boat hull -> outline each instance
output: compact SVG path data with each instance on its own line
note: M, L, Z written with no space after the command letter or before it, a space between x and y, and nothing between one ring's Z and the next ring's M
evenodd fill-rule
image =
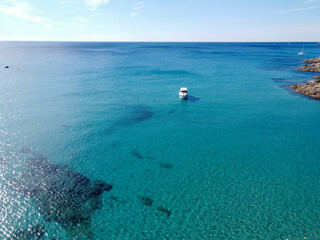
M187 99L188 97L188 95L187 94L179 93L179 98L182 99Z

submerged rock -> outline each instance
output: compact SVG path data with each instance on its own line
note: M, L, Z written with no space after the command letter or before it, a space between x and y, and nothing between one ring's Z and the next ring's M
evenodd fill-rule
M152 199L148 197L143 196L141 197L140 198L140 199L143 205L150 206L152 206L153 202L153 200Z
M41 237L45 234L45 230L43 226L39 225L36 225L26 230L19 230L11 234L11 236L7 239L10 240L34 240L41 239Z
M161 206L157 207L157 210L167 215L168 217L171 216L171 211L166 208L165 208Z
M160 164L159 164L161 168L168 169L169 169L173 168L173 164L161 162Z
M320 80L314 80L316 81L312 81L305 84L300 84L290 85L289 87L295 90L295 91L305 95L316 99L320 99Z
M130 108L127 115L115 122L107 131L107 133L110 133L116 129L116 128L121 127L131 126L147 120L153 117L154 116L154 112L152 112L149 106L143 105L138 105Z
M133 150L132 149L131 154L138 159L144 159L155 160L155 158L151 156L144 156L140 154L140 153L135 150Z
M112 190L112 186L100 180L94 181L64 165L57 165L51 162L46 158L40 155L35 155L35 157L27 159L24 171L11 178L8 183L12 188L22 193L31 197L39 211L47 221L54 221L59 223L66 229L71 232L79 233L88 238L92 238L91 225L91 216L94 211L102 207L102 202L100 198L103 192Z
M143 159L143 156L136 151L137 150L132 150L132 152L131 152L133 156L139 159Z

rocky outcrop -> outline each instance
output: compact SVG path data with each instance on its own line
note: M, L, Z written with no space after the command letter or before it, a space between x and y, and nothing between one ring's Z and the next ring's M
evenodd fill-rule
M306 63L312 63L310 64L316 63L320 63L320 57L316 57L318 58L307 59L307 60L303 62Z
M30 148L24 148L20 151L31 156L25 160L21 172L13 174L9 179L7 183L12 189L30 197L36 207L42 215L43 219L49 222L57 222L73 236L73 239L93 239L93 233L91 223L91 219L95 211L103 208L102 193L112 190L112 185L108 184L101 180L92 180L67 166L63 165L57 165L50 161L45 157ZM34 232L39 232L42 228L36 227L34 231L28 232L22 231L18 231L17 236L33 236Z
M291 85L289 86L293 89L297 92L298 92L305 95L316 99L320 99L320 80L314 80L316 81L312 81L305 84L301 84L297 85L297 84Z
M319 45L320 45L320 41L319 43L316 44Z
M312 78L319 79L320 79L320 76L315 76Z
M299 70L302 71L319 72L320 72L320 63L315 64L307 65L302 66Z
M302 71L319 72L320 72L320 57L316 57L318 58L309 59L303 62L307 63L311 63L309 65L305 65L300 68L299 70Z

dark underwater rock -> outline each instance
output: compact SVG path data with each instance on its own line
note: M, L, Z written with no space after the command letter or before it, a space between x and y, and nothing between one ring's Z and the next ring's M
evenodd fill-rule
M132 150L132 152L131 152L133 156L139 159L143 159L143 156L136 151L137 150Z
M169 169L173 168L173 164L161 162L159 165L160 167L165 169Z
M154 112L152 112L149 106L143 105L132 106L128 111L128 114L123 117L113 124L107 131L107 133L111 133L113 131L118 127L125 127L134 125L152 118L154 116Z
M22 193L31 197L39 211L47 221L54 221L59 223L68 231L82 234L87 238L92 238L91 225L91 216L94 211L102 207L102 202L100 198L103 192L112 190L111 185L99 180L94 181L64 165L58 165L54 164L41 155L27 159L26 163L25 170L10 179L8 183L12 188Z
M130 116L129 115L125 122L122 122L127 125L131 125L142 122L143 121L147 120L153 117L154 115L154 114L150 109L150 107L143 105L139 105L134 107L132 112Z
M141 196L143 197L140 197L141 203L146 206L152 206L152 205L154 201L150 198L145 196Z
M131 154L138 159L144 159L155 160L155 158L151 156L144 156L140 154L140 153L135 150L132 150Z
M41 237L45 234L45 230L43 226L39 225L36 225L31 228L32 229L23 230L19 230L11 234L11 236L7 239L10 240L34 240L41 239Z
M167 215L168 217L171 216L171 211L166 208L165 208L161 206L157 207L157 210Z

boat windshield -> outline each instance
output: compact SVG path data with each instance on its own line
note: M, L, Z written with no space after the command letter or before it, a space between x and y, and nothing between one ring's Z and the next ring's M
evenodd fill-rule
M187 91L183 90L179 92L186 93L187 93Z

